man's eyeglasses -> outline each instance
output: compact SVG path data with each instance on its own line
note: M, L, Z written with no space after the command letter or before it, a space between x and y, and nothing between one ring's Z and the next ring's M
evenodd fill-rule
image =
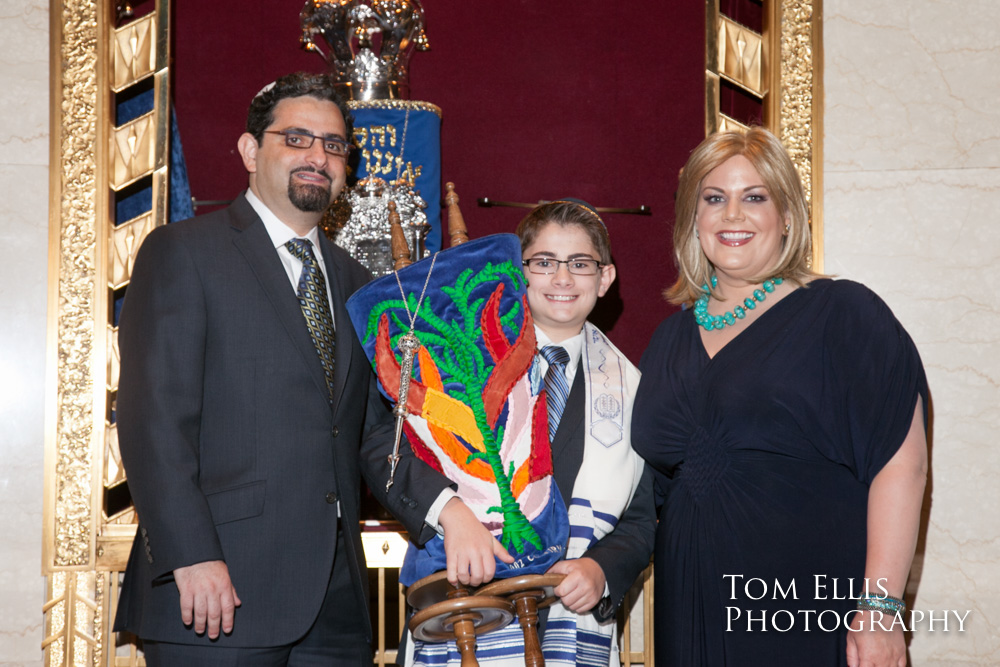
M587 276L596 275L603 265L598 260L587 258L576 258L568 260L558 260L546 257L537 257L523 260L523 265L527 267L530 273L544 275L549 275L557 272L560 264L566 264L569 272L574 275Z
M284 137L284 141L286 146L298 149L307 149L311 148L317 139L321 141L324 151L331 156L346 158L349 154L352 146L349 142L336 138L331 138L319 137L305 132L289 130L283 131L274 131L264 130L265 133L280 135Z

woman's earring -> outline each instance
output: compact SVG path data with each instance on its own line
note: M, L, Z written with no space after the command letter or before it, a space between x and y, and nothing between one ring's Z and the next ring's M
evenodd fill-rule
M786 223L785 226L785 235L787 236L790 232L790 223Z
M695 235L696 239L700 239L699 231L697 228L695 231Z

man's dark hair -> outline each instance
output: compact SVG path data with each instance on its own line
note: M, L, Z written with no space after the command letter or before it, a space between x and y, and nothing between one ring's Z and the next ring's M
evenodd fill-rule
M256 95L250 104L245 131L253 136L260 145L264 131L274 122L274 109L282 99L308 96L321 100L330 101L337 105L345 122L348 142L352 140L353 120L351 112L346 102L340 95L334 85L334 79L332 75L297 72L282 77Z

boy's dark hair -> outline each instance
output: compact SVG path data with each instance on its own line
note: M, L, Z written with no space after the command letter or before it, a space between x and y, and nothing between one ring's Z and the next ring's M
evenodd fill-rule
M551 222L561 226L578 225L584 230L598 254L598 260L605 265L612 263L609 235L606 226L596 211L586 203L564 199L546 203L535 208L520 222L516 230L523 251L532 245L541 229Z
M344 139L352 141L353 121L351 111L335 87L332 75L297 72L281 77L257 94L249 106L245 130L260 144L264 131L274 122L274 109L282 99L308 96L321 100L330 101L337 105L344 119L347 135Z

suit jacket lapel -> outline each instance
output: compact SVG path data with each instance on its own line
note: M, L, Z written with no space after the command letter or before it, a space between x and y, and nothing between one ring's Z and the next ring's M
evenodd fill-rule
M234 244L247 260L296 348L301 354L306 367L316 386L325 396L328 392L325 376L314 344L305 323L300 305L266 229L245 197L241 196L232 204L233 227L241 232L235 237Z
M584 369L578 366L563 413L552 444L552 454L557 484L566 504L570 502L576 477L582 464L583 454L586 391L584 384Z

